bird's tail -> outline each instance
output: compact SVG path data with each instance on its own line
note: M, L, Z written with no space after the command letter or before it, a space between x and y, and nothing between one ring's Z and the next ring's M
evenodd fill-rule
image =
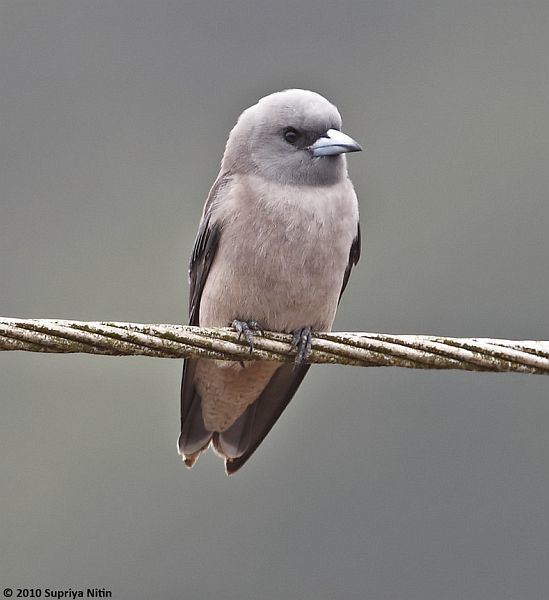
M295 366L291 364L285 364L278 367L266 386L255 401L249 405L242 415L224 431L210 431L205 426L202 411L202 400L193 382L196 361L188 358L185 362L182 389L181 420L181 432L178 444L179 450L188 468L192 467L198 457L211 443L217 454L224 458L227 474L233 474L245 464L273 426L294 394L311 365Z
M181 432L178 441L178 450L183 459L186 466L190 468L194 465L200 454L211 444L218 455L227 461L240 457L248 447L250 442L250 425L253 421L256 405L252 406L226 430L222 432L210 431L205 428L202 414L201 397L195 392L185 419L182 424Z
M207 448L212 439L213 433L205 428L202 416L201 397L194 391L193 397L185 417L182 421L181 432L178 441L178 450L184 461L186 466L191 468L196 461L201 452Z

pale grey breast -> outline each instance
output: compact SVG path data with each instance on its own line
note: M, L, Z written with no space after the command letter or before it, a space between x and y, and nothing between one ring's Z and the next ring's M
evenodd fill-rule
M289 331L309 325L318 330L329 330L333 322L350 249L358 227L358 203L350 180L346 178L334 185L321 187L284 185L248 175L240 175L233 178L222 199L213 206L214 219L223 223L220 244L203 292L200 311L200 324L204 326L227 326L236 318L244 320L255 319L265 328L281 331Z

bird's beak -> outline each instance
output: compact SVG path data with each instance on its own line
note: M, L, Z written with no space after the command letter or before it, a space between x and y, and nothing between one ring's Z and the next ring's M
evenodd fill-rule
M309 148L315 157L324 156L329 156L338 155L344 153L361 151L362 147L353 139L351 137L340 131L335 129L329 129L325 134L325 135L317 139Z

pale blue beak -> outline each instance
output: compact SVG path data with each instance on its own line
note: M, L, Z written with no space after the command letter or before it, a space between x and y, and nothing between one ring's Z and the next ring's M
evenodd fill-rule
M329 129L326 134L315 141L309 148L315 157L324 156L333 156L345 153L361 151L362 147L352 138L339 130L333 129Z

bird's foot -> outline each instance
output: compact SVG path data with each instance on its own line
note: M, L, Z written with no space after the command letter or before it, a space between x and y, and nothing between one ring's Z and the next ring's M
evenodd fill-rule
M311 327L305 327L294 330L293 335L292 346L296 351L295 366L299 366L307 360L311 354L312 348L312 342Z
M243 335L250 349L250 353L252 353L254 346L254 341L253 332L263 333L262 327L255 321L244 321L236 319L232 322L232 327L239 335L239 340Z

